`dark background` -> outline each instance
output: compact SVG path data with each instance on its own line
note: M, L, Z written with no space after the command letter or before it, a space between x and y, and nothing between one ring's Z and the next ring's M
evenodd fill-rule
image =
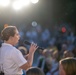
M23 10L16 11L11 8L11 4L10 6L6 8L1 8L0 6L0 27L1 25L0 29L4 24L13 24L18 26L22 24L23 24L27 23L25 24L30 25L32 21L35 21L43 26L48 27L48 28L52 26L53 25L57 24L58 25L62 23L67 23L73 27L75 31L76 25L76 0L38 0L40 1L36 4L32 4L31 2L31 5L22 9ZM12 0L11 1L12 3Z

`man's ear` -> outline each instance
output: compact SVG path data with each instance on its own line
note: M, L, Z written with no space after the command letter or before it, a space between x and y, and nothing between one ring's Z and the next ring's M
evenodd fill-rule
M13 37L11 36L8 38L11 40L13 40Z

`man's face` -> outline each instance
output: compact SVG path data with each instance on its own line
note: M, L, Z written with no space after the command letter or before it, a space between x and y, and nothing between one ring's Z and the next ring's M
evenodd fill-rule
M20 38L20 36L18 30L16 29L14 37L12 37L13 46L14 44L15 46L18 42Z

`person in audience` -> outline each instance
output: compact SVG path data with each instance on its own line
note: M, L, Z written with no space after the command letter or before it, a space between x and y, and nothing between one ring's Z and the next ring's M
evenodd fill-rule
M63 58L63 54L65 50L66 52L67 48L67 44L63 43L61 46L61 51L59 52L60 54L60 58Z
M4 69L1 71L4 71L5 75L22 75L22 69L26 70L27 69L31 67L32 66L34 54L38 47L37 44L33 43L31 45L29 50L28 59L26 60L23 56L21 52L15 47L14 47L18 42L20 38L20 36L17 28L15 27L17 26L8 26L4 28L1 32L1 37L4 43L2 43L2 45L0 49L1 53L1 55L2 59L1 57L2 61L1 59L2 64L0 64L0 68L1 67Z
M70 57L62 59L59 61L59 71L60 75L76 75L76 58Z
M32 67L27 70L26 71L26 75L46 75L44 73L40 68L36 67Z
M70 57L74 57L74 53L73 55L72 51L70 51L66 50L65 52L64 50L63 57L63 58Z
M22 46L20 46L19 45L18 50L20 50L23 56L27 55L28 53L28 49L27 51L26 47Z
M59 63L58 63L60 59L59 56L58 50L56 50L53 52L52 63L51 61L52 65L52 68L51 69L52 75L59 75Z
M41 68L45 74L49 71L50 67L49 69L50 66L49 61L50 61L50 57L51 55L49 50L48 49L44 49L42 53L42 56L38 58L38 62L37 67ZM47 63L47 59L49 59L48 61ZM48 67L48 65L49 65L49 66Z
M26 47L22 46L19 46L18 49L18 51L19 49L24 57L28 55L28 51L27 51ZM25 75L26 71L24 69L23 71L23 75ZM27 56L26 59L27 61Z

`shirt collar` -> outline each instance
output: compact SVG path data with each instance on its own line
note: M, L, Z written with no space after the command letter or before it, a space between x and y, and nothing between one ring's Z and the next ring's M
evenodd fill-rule
M13 45L6 43L2 43L2 46L6 45L11 46Z

